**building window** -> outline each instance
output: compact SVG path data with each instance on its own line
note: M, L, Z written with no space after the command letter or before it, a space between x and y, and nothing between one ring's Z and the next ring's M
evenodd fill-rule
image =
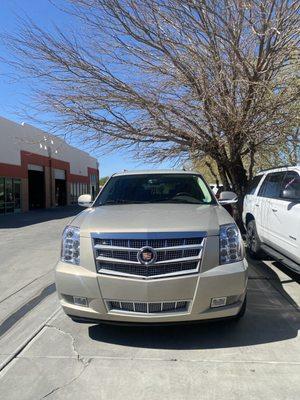
M74 182L72 182L70 192L71 190L71 204L77 204L78 200L78 197L83 194L88 194L88 185L84 183Z
M98 175L96 174L91 174L90 177L90 193L92 197L92 200L94 200L97 195L99 190L99 186Z
M0 177L0 214L8 213L21 212L21 181L20 179Z
M71 204L76 204L77 202L76 187L76 183L72 182L71 185L71 194L70 192L71 196Z

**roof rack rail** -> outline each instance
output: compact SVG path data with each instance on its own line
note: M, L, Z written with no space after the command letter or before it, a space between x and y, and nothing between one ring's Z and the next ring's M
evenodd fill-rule
M278 166L265 169L259 170L258 173L265 172L275 169L283 168L294 167L294 165L288 164L286 165L282 165Z

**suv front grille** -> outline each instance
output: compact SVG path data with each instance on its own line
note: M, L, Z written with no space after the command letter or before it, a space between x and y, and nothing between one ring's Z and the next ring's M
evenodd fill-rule
M155 302L142 302L126 301L110 300L106 300L106 304L109 311L122 311L140 313L154 314L161 313L184 312L188 310L190 301L177 301Z
M198 271L206 234L202 232L196 233L182 232L176 237L174 233L148 234L99 234L93 233L92 236L97 273L120 275L144 278L159 277L182 274L193 273ZM154 261L147 265L143 264L139 259L138 255L143 247L151 247L156 256Z

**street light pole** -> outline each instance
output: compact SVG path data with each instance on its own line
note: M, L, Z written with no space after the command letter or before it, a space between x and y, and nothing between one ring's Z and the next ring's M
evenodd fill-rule
M51 145L55 144L51 138L50 143L44 145L40 144L41 149L43 146L46 151L47 151L49 163L49 171L50 189L50 207L53 207L53 183L52 162L52 149ZM44 136L44 142L48 142L46 141L48 140L46 136ZM57 152L59 151L55 150L55 154L59 153Z
M52 150L50 146L47 146L47 149L49 161L49 170L50 188L50 207L54 206L53 205L53 184L52 179L53 181L52 168Z

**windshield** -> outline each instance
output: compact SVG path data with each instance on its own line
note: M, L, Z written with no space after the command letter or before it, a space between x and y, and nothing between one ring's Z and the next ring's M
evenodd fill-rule
M94 206L122 204L153 203L172 203L205 204L216 204L206 184L201 177L197 175L181 174L138 174L136 175L128 175L112 177L105 186L96 200Z

